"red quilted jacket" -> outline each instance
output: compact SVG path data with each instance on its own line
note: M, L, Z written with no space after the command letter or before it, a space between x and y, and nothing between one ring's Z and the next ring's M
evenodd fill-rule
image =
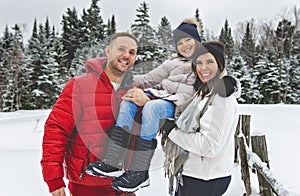
M111 187L111 183L112 179L108 178L101 178L88 175L84 173L86 167L88 163L98 161L103 149L107 135L106 133L115 121L122 95L126 92L122 90L115 91L102 67L106 63L106 58L95 58L86 62L86 67L87 73L81 76L73 78L67 83L60 96L57 100L46 122L45 127L42 147L43 151L41 163L43 175L44 179L48 185L51 192L61 187L65 186L63 179L65 169L67 179L71 182L87 186L96 186Z

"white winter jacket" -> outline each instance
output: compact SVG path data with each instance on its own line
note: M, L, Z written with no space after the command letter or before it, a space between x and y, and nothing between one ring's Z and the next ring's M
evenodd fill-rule
M238 114L237 109L238 105L234 93L228 97L222 97L217 94L213 98L213 100L200 120L200 127L199 132L192 131L190 132L183 132L178 129L171 132L169 138L175 143L184 149L190 152L186 161L183 166L183 170L182 174L188 176L204 180L208 180L231 175L231 171L234 161L234 132L235 132L238 120ZM204 97L196 107L204 107L207 97ZM197 95L195 99L201 99L201 97ZM197 129L197 127L193 127L192 129Z
M151 92L154 96L168 100L173 101L177 106L180 105L188 99L193 96L195 91L193 86L195 82L196 78L194 73L193 73L191 65L191 61L184 58L179 58L177 57L172 59L167 60L159 66L148 73L143 75L134 75L133 81L134 79L133 85ZM159 90L151 88L159 84L160 89Z

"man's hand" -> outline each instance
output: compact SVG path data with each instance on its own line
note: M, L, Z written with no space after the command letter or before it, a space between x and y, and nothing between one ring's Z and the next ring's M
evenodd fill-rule
M121 98L124 100L131 101L137 105L140 106L144 106L150 99L144 92L142 89L138 88L134 87L136 88L133 88L127 91L127 93Z
M52 192L51 191L52 196L66 196L65 192L64 187L62 187L58 189Z

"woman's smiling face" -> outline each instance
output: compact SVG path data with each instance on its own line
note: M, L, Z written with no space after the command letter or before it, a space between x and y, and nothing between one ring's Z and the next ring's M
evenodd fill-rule
M210 53L206 53L201 55L196 59L196 72L199 78L202 82L207 82L216 76L216 75L218 71L218 64L214 56Z

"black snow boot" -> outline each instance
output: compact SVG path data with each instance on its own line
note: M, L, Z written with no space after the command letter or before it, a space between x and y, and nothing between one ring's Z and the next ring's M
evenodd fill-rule
M128 171L127 171L119 177L114 179L112 183L112 187L117 190L125 192L134 192L138 190L140 188L145 187L150 185L149 172L150 163L152 158L154 154L155 149L157 145L157 141L158 140L154 139L151 141L145 140L137 136L136 140L135 149L132 162L130 167Z
M127 147L130 143L131 135L128 131L129 130L125 130L122 128L117 126L113 126L111 130L109 138L106 145L104 153L100 162L97 162L89 163L86 169L86 173L87 173L94 176L107 177L117 177L123 174L124 173L123 166L124 159L127 152Z

